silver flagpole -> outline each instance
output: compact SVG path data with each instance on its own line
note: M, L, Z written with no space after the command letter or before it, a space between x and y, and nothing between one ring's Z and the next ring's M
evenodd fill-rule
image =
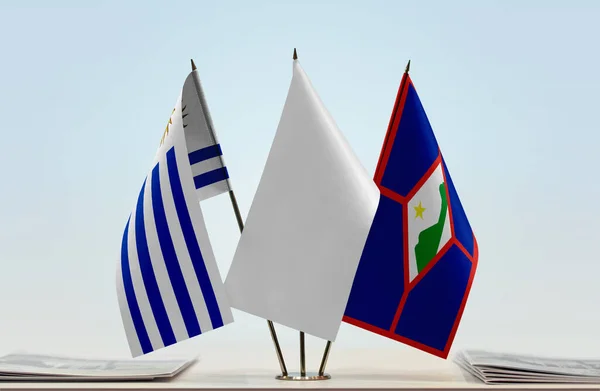
M306 365L305 360L306 362L305 355L305 336L304 332L300 332L300 376L302 377L306 377Z
M332 342L331 341L327 341L318 373L311 373L307 374L306 369L305 335L303 331L299 331L300 341L300 373L291 374L287 376L277 376L276 378L280 380L327 380L331 378L330 375L325 373L325 369L327 362ZM298 59L296 47L294 48L293 55L293 61Z
M192 58L191 63L194 83L200 102L204 114L206 119L209 132L213 140L214 145L219 143L214 130L214 127L200 81L196 66ZM288 376L287 370L276 332L272 321L267 320L268 325L275 348L281 371L282 376ZM244 225L237 201L228 178L229 195L237 222L239 227L240 233L243 231ZM219 156L222 166L224 166L223 157Z
M321 363L319 370L319 376L321 376L325 375L325 368L327 363L330 350L332 342L331 341L327 341L327 342L323 355ZM405 69L405 73L408 74L410 70L410 59L407 64ZM400 96L401 96L403 89L406 88L405 83L403 83L400 87L399 97Z
M332 342L328 340L325 348L320 366L318 375L321 376L325 376L325 368L327 363L330 350Z
M330 350L332 342L331 341L327 341L327 342L323 355L321 363L319 370L319 376L321 376L325 375L325 368L327 363ZM400 87L399 95L400 97L402 93L404 88L406 88L406 83L402 83ZM410 59L407 64L405 69L405 73L408 74L410 70L410 63L411 65ZM294 53L294 57L297 59L295 51Z

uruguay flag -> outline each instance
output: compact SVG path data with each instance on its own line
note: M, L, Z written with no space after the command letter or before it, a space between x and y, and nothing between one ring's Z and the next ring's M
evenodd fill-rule
M151 169L142 185L137 201L127 222L122 239L120 266L117 281L118 298L122 319L132 355L139 356L233 322L233 318L205 225L199 201L230 190L229 182L220 147L215 137L196 71L192 71L188 77L166 128Z
M344 321L367 330L404 343L442 358L447 358L463 312L476 270L478 259L477 243L430 124L407 70L401 82L393 112L374 178L381 194L377 210L360 260L344 315Z

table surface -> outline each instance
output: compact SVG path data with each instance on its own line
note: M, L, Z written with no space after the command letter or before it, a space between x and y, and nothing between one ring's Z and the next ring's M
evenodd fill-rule
M274 379L280 370L274 352L269 350L253 351L204 352L198 361L173 379L137 382L62 382L0 382L0 390L64 389L68 390L81 389L100 390L260 390L279 388L291 389L364 390L386 389L391 390L459 390L470 389L523 390L600 389L600 385L556 385L552 384L516 385L486 385L465 373L450 360L443 360L415 350L397 349L336 349L334 345L330 356L326 372L332 376L331 380L317 381L283 381ZM319 367L319 354L307 357L307 371L315 370ZM285 357L289 372L293 372L298 360L289 360L295 357Z

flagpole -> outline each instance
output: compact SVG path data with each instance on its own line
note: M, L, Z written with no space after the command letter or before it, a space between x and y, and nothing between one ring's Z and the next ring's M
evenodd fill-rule
M200 81L196 66L192 58L191 62L193 79L200 103L206 119L209 132L213 139L214 144L218 144L218 140L215 133L213 124ZM268 325L271 336L276 352L277 357L281 368L282 376L287 376L288 374L282 352L273 322L271 320L267 320ZM244 227L244 222L234 193L229 183L229 195L240 232L241 233ZM224 166L223 157L219 156L222 166Z
M377 165L375 169L374 180L376 183L380 183L382 175L383 162L384 152L385 151L390 138L390 134L392 133L392 128L395 121L395 116L397 112L398 105L400 104L400 101L406 87L406 82L407 78L410 68L411 61L409 60L406 66L404 75L401 80L396 99L392 112L392 116L389 121L388 128L386 134L384 138L383 144L378 161Z
M318 373L312 373L307 375L306 368L305 334L303 331L299 331L300 343L300 373L290 374L290 376L278 376L277 379L282 380L326 380L332 377L324 372L332 342L327 340L327 342ZM297 61L298 57L296 48L294 48L293 55L293 61Z
M300 379L306 378L306 366L305 361L306 357L305 350L305 336L304 332L300 331L299 333L300 339ZM296 48L294 48L293 55L293 60L295 61L298 59L297 52Z
M306 373L305 354L305 334L301 330L300 335L300 376L302 377L306 377Z
M325 368L327 363L330 350L332 342L331 341L327 341L327 342L323 355L319 369L319 373L318 371L319 376L324 376L325 372Z
M274 344L278 360L280 365L281 371L283 376L287 376L288 374L286 366L276 332L273 322L271 320L267 320L268 325L272 340ZM229 190L229 194L232 205L240 231L240 233L243 231L244 225L243 221L236 198L233 190Z
M325 372L325 370L329 355L332 342L328 340L324 351L319 370L318 374L320 375L318 376L323 376ZM405 69L405 73L407 76L408 72L409 74L411 61L409 60L407 64ZM402 83L398 96L400 97L404 88L406 83ZM294 59L297 59L297 56L295 48L294 51ZM386 136L386 140L387 142L387 138ZM392 126L391 123L390 126Z
M306 366L305 361L306 357L305 350L305 333L302 331L300 331L300 377L301 379L306 378ZM298 59L297 52L296 48L294 48L293 55L293 60L295 61ZM318 376L324 376L324 372L319 371ZM321 366L323 366L322 363Z

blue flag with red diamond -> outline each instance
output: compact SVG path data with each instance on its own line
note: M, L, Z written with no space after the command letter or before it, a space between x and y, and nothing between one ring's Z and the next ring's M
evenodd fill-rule
M359 263L343 318L345 322L406 344L442 358L447 358L465 307L478 262L478 252L476 240L428 119L407 71L402 79L374 178L381 194L378 206Z

